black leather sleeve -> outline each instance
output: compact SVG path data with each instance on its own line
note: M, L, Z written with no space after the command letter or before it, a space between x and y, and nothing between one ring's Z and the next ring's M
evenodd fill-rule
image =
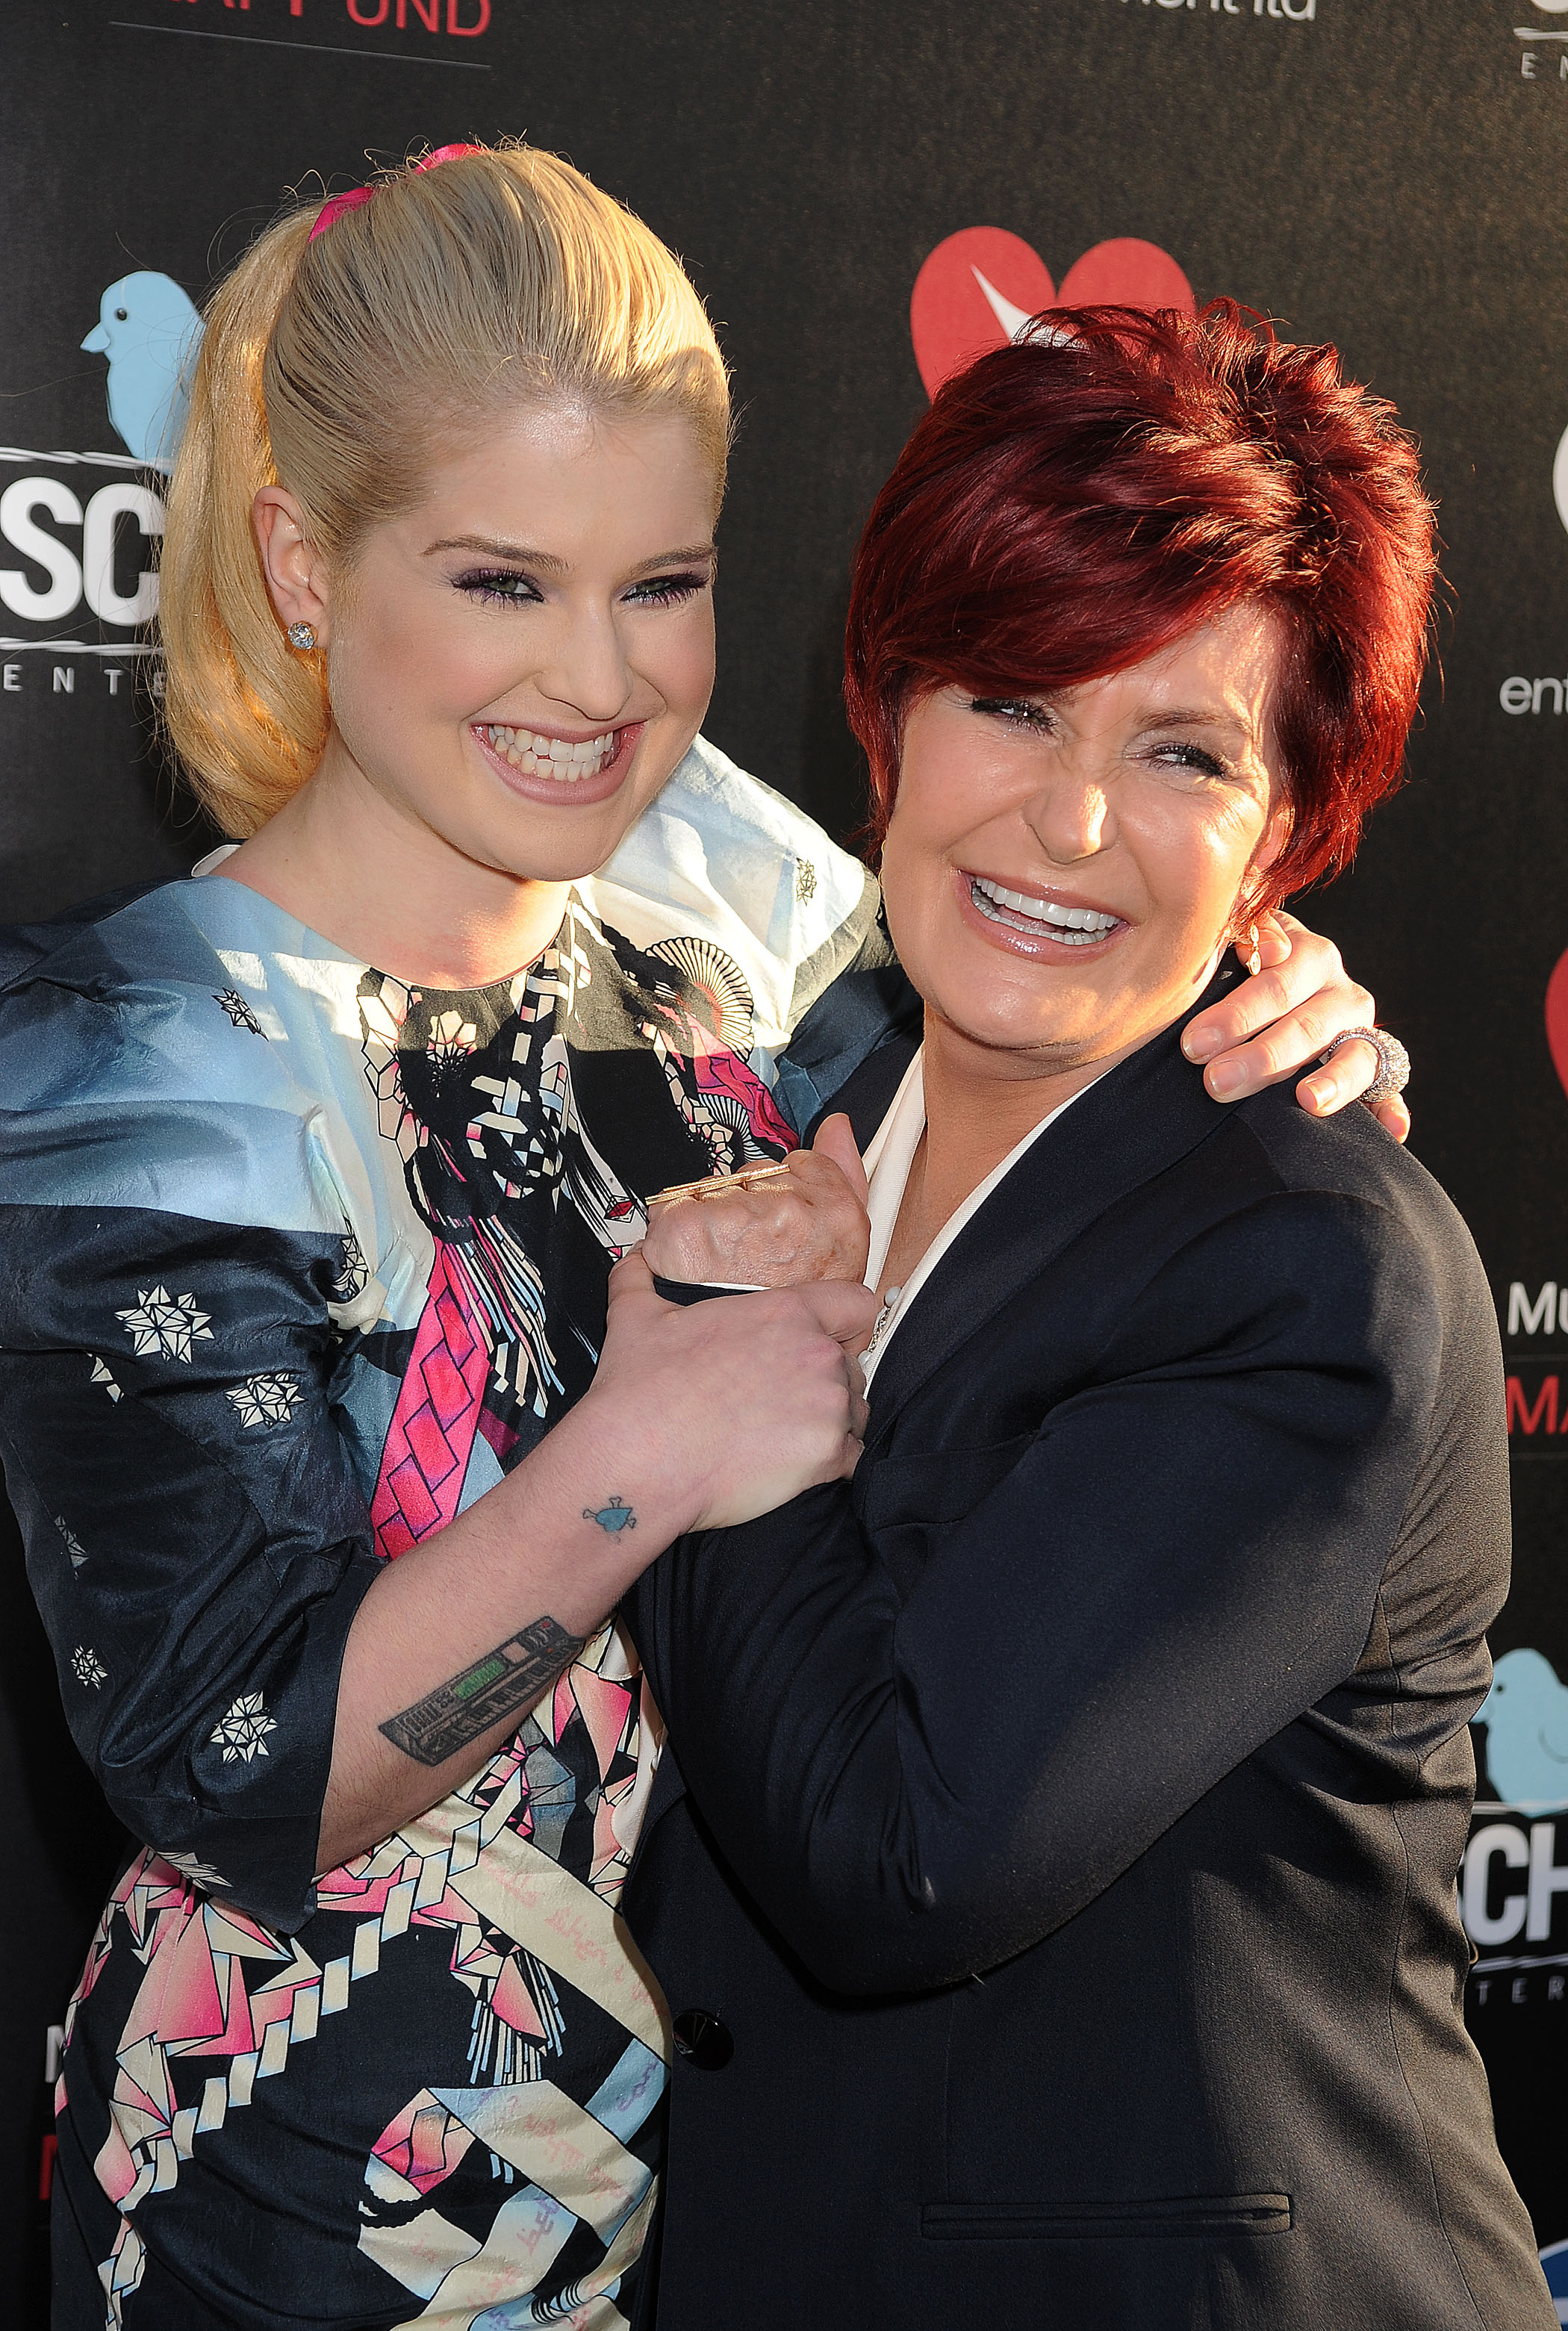
M911 1425L883 1459L746 1527L682 1541L641 1584L633 1626L693 1799L744 1885L819 1979L844 1992L888 1992L941 1984L988 1968L1041 1939L1088 1904L1221 1778L1351 1674L1360 1658L1430 1424L1442 1338L1433 1267L1397 1215L1364 1198L1286 1191L1254 1201L1183 1246L1129 1301L1093 1375L1015 1441L987 1450L949 1448ZM1018 1371L1029 1354L987 1332L948 1366Z

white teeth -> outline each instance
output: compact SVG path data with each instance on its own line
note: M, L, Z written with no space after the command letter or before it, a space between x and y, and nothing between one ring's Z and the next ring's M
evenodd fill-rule
M974 903L995 919L1036 926L1049 925L1060 944L1083 946L1094 943L1116 927L1119 918L1096 909L1067 906L1020 892L977 876L970 880Z
M585 776L596 775L614 756L619 742L614 729L585 741L554 738L498 724L487 724L484 732L493 748L523 775L550 776L556 783L575 784Z

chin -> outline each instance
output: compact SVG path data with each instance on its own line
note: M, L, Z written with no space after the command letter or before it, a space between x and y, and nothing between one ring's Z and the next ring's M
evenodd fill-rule
M537 810L530 804L475 819L466 834L445 828L445 838L471 860L521 880L559 884L585 879L594 873L613 852L645 804L640 800L628 800L624 793L557 818L551 809Z
M1066 1045L1077 1052L1082 1031L1075 1016L976 1009L961 1002L952 1005L939 995L929 999L929 1008L958 1035L982 1050L1001 1052L1032 1053L1052 1051Z
M1105 1016L1105 999L1059 966L1028 966L1024 978L1007 977L1009 966L993 956L979 965L963 960L961 949L953 947L946 977L940 972L925 992L932 1004L955 1025L979 1041L1008 1045L1057 1042L1085 1025L1097 1025Z
M608 838L601 848L592 837L580 837L576 847L554 851L535 848L524 851L516 847L473 853L497 871L519 881L545 884L566 884L584 880L595 873L615 849L621 837L618 832Z

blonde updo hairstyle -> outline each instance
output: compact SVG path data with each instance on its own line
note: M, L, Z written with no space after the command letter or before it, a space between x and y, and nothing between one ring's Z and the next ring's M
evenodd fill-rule
M580 403L613 416L679 414L689 420L714 471L716 509L722 493L730 429L727 372L702 304L674 255L641 223L560 158L514 142L393 172L311 242L320 204L291 213L262 234L213 296L193 382L188 420L170 484L159 595L168 732L196 795L225 834L253 834L314 772L331 721L325 658L291 650L267 590L251 518L255 493L276 482L299 499L310 538L334 576L348 577L365 532L417 505L432 461L500 421L519 404Z

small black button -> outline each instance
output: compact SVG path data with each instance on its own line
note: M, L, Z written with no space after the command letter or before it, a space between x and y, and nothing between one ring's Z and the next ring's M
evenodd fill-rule
M672 2029L677 2055L699 2071L720 2070L728 2064L734 2053L734 2040L729 2031L717 2016L702 2009L688 2009L674 2018Z

